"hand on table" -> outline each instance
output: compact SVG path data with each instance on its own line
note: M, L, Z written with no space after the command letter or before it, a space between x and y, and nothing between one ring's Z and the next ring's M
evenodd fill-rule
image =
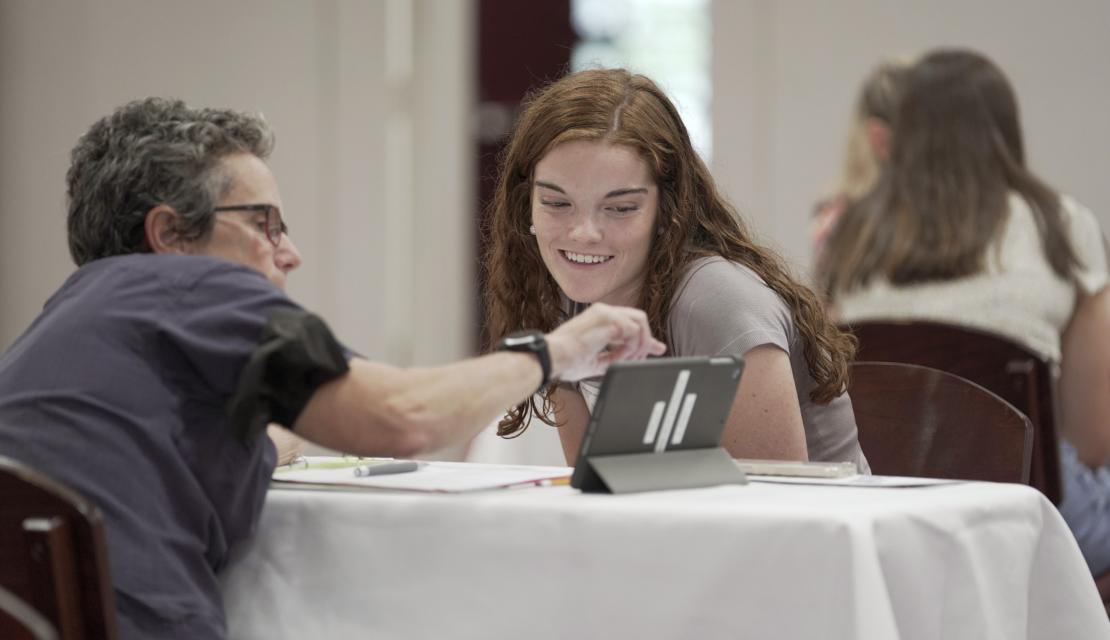
M291 430L276 424L271 423L267 428L267 434L274 443L277 450L277 466L288 464L303 453L304 441L296 435Z

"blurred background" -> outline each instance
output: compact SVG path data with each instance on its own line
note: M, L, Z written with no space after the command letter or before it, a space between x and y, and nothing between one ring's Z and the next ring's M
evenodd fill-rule
M124 102L149 95L177 96L191 103L263 112L278 136L271 163L283 194L287 220L305 263L290 279L291 296L327 319L345 343L369 357L403 365L427 365L459 359L480 349L479 222L500 147L526 91L571 69L620 65L653 76L675 99L697 145L723 188L763 241L779 248L803 277L811 267L807 227L814 203L837 176L856 92L867 71L883 57L961 45L987 54L1006 71L1018 94L1029 162L1036 173L1090 207L1106 227L1110 222L1110 3L1105 0L783 0L193 0L187 3L164 0L0 0L0 351L11 344L74 267L66 249L64 183L69 151L90 124ZM560 463L552 429L529 429L534 445L479 438L473 458Z

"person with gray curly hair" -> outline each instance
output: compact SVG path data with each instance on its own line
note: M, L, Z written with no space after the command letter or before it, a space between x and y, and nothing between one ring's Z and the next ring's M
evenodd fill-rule
M342 347L322 320L284 295L286 277L302 259L287 233L280 193L266 161L275 139L262 118L224 109L194 109L180 101L152 98L129 103L94 124L75 146L68 175L68 246L78 268L47 302L41 314L0 359L0 452L61 482L96 504L103 514L120 638L223 638L228 633L216 575L228 562L230 550L255 529L275 462L275 449L265 430L273 423L319 445L359 455L405 457L467 440L512 406L553 380L575 380L600 374L612 361L641 359L664 350L639 310L598 305L548 334L530 332L496 353L432 368L400 368L367 360Z
M97 259L149 249L145 244L144 224L148 210L164 203L180 213L179 230L189 240L203 237L213 225L215 203L232 185L232 174L219 160L234 154L249 154L265 161L274 147L274 138L267 124L258 117L225 110L188 108L183 102L153 98L131 104L97 123L80 139L72 154L72 163L67 175L69 251L78 266ZM123 182L130 186L126 191L118 188ZM107 148L115 152L109 157L104 155Z

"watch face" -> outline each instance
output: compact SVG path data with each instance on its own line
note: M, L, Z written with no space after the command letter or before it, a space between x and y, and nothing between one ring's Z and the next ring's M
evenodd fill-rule
M537 341L537 335L534 333L527 333L525 334L513 334L508 336L503 339L503 344L505 348L510 349L531 344Z

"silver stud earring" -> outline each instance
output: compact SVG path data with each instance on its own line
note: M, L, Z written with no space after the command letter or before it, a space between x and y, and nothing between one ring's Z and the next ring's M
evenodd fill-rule
M659 227L658 229L657 227L657 236L662 236L664 233L664 229L663 227Z
M530 225L529 229L529 233L532 235L536 235L536 229L534 225Z

